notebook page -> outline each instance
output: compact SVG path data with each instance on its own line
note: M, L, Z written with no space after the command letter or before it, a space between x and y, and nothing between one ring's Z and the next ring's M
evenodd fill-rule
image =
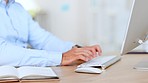
M16 68L12 66L0 66L0 79L13 79L18 77L18 74Z
M53 70L49 67L21 67L17 69L19 74L19 78L22 78L26 76L34 76L32 78L36 76L45 76L53 77L57 77L57 76ZM38 77L36 77L36 78L37 78Z

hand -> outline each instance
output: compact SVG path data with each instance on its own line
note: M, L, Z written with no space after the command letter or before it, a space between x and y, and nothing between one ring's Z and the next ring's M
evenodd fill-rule
M63 53L61 65L69 65L78 60L87 61L88 61L94 58L99 55L101 55L102 51L99 45L95 45L93 46L87 46L80 48L74 47L70 50L64 53Z

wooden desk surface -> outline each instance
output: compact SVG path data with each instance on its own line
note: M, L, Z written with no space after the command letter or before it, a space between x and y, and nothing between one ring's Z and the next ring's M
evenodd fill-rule
M147 58L148 60L148 54L142 55L133 55L129 54L131 55L124 55L121 60L121 61L118 62L106 69L106 71L101 74L89 74L79 73L75 73L74 71L76 67L77 66L67 66L57 67L53 67L53 68L60 78L61 79L57 81L53 80L55 81L44 82L43 83L144 83L148 83L148 71L139 71L135 69L133 69L134 65L135 65L140 61ZM32 83L34 82L25 82L28 83ZM40 82L39 83L42 83L43 82ZM35 82L36 83L38 82Z

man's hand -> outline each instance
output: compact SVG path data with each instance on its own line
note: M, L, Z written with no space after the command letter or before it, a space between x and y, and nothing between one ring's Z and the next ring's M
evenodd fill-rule
M63 53L61 65L69 65L78 60L87 61L88 61L94 58L99 55L101 55L102 51L99 45L95 45L93 46L87 46L80 48L74 47L70 50L64 53Z

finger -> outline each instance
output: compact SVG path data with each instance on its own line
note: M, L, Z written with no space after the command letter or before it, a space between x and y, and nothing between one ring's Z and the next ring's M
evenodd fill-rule
M87 50L88 50L92 53L92 57L96 57L96 53L97 54L95 49L93 48L87 48Z
M83 51L76 54L77 55L82 55L89 59L89 60L93 58L92 55L90 55L86 52Z
M95 45L91 47L91 48L95 50L95 54L98 55L98 54L101 55L102 51L99 45Z
M95 48L91 48L91 50L93 53L94 57L98 56L97 55L97 52Z
M79 59L84 61L88 61L89 59L83 55L78 55L77 57L77 61Z
M77 50L77 53L81 53L85 55L86 52L88 55L88 57L93 58L93 53L89 50L85 48L80 48L82 49ZM82 53L83 52L85 53Z
M89 50L83 50L83 52L88 54L90 58L93 58L93 53Z
M103 54L102 53L102 51L99 45L97 45L96 48L95 48L99 55Z

